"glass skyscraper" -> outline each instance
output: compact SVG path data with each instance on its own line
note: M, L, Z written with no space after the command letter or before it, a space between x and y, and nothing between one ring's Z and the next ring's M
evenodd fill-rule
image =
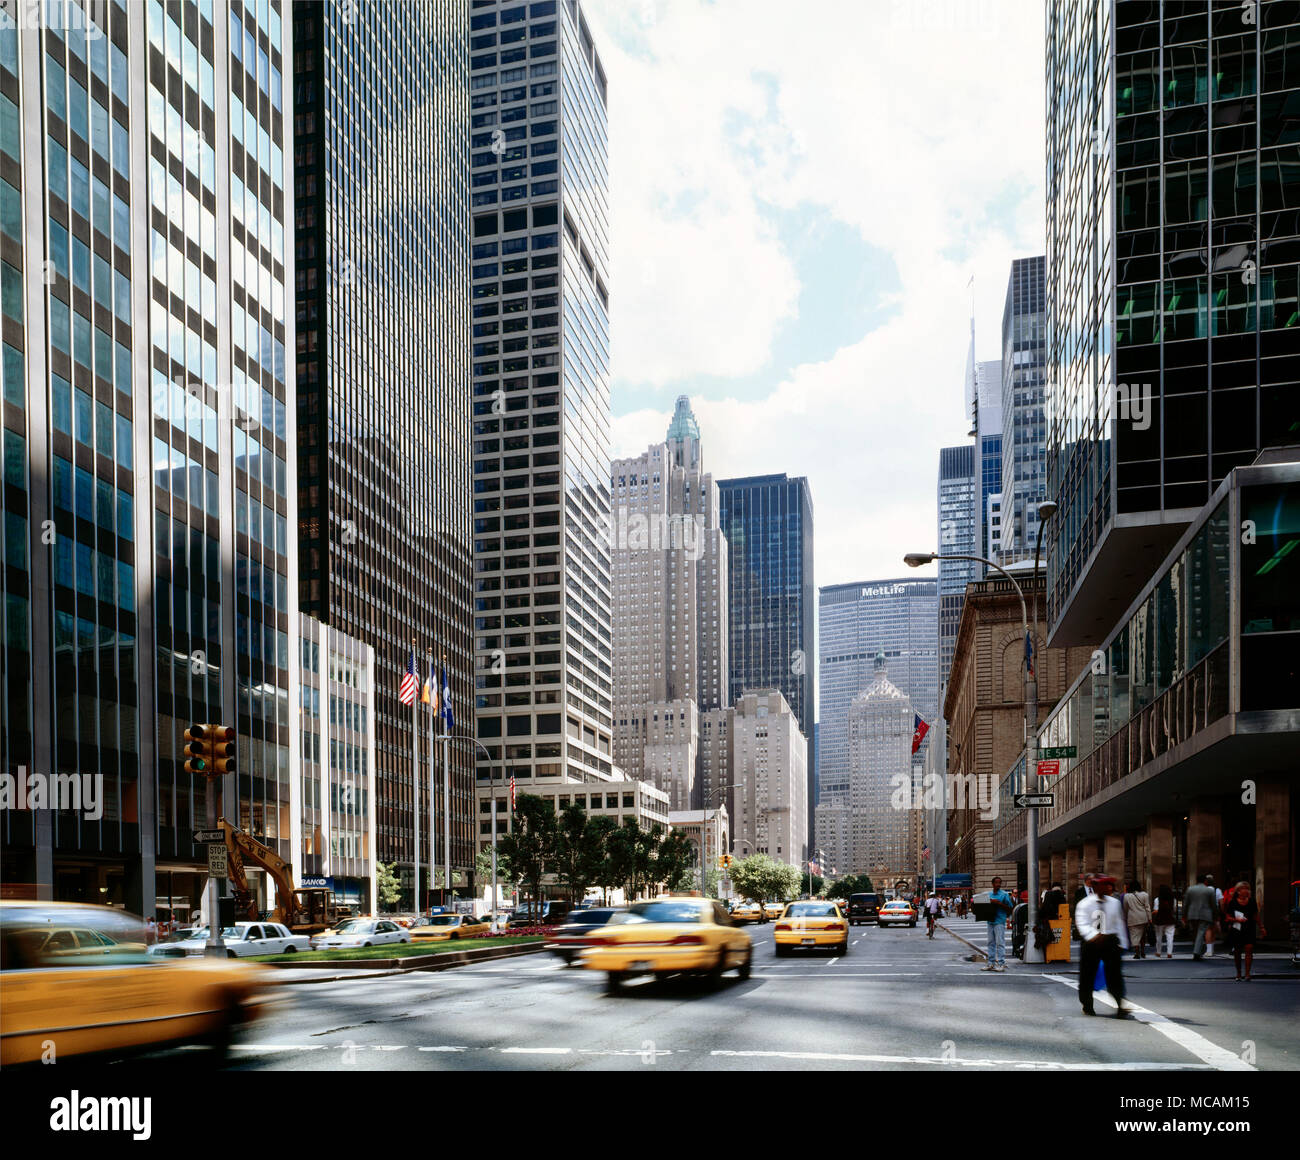
M1045 351L1045 258L1041 256L1012 261L1002 321L1002 477L1000 562L1005 563L1032 557L1039 527L1037 504L1046 498L1044 383Z
M980 487L977 482L975 448L973 443L941 449L937 489L939 552L966 555L978 555L980 521L977 508ZM934 699L936 705L942 705L941 691L947 684L963 604L966 584L982 577L983 568L972 561L940 560L938 564L938 684Z
M938 611L937 581L933 579L898 579L835 585L819 589L818 657L820 681L817 764L819 802L838 796L847 799L850 787L849 738L849 707L857 695L865 691L875 678L877 653L883 653L892 683L910 698L916 712L933 725L937 712L938 664L936 630Z
M296 158L298 472L300 569L298 583L302 610L375 650L376 858L396 865L410 906L413 845L418 831L423 883L431 863L444 865L441 752L430 760L428 710L419 711L419 801L413 804L412 709L399 701L400 684L414 646L421 682L427 674L426 652L446 667L458 733L472 733L472 612L469 260L469 14L461 0L400 5L374 0L294 5ZM475 854L472 746L451 743L451 865L463 873L472 869ZM348 821L319 818L346 772L331 752L329 764L309 773L330 785L309 791L308 827L327 833ZM428 786L433 785L435 850L430 853Z
M612 775L612 691L610 576L609 212L608 207L606 76L578 0L543 0L529 4L474 0L470 10L472 238L474 611L478 737L515 778L602 779Z
M182 733L192 721L226 722L238 727L237 771L224 779L224 813L287 859L293 857L297 628L294 401L287 389L285 351L296 345L284 299L294 269L284 227L292 192L283 74L294 57L281 3L113 3L24 6L0 16L0 225L3 229L4 563L4 770L103 776L102 810L3 811L3 879L41 897L109 902L166 918L172 901L186 913L207 870L191 830L206 821L205 785L183 772Z
M1300 426L1296 365L1300 357L1300 158L1296 150L1293 110L1300 95L1300 16L1294 3L1265 0L1255 4L1129 2L1050 4L1047 19L1047 141L1048 495L1061 505L1048 530L1048 602L1053 644L1092 643L1121 614L1216 486L1232 468L1251 463L1261 448L1295 443Z
M734 706L745 692L777 688L783 693L808 743L809 819L812 815L815 765L811 739L816 714L814 700L815 639L814 635L813 516L808 479L781 474L720 480L721 526L729 547L729 702Z

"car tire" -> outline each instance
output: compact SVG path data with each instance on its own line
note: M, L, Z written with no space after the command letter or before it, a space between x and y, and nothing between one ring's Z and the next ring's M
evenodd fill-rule
M704 976L707 984L711 989L720 986L726 966L726 949L720 947L716 963L706 971Z
M283 949L283 953L287 954L291 954L296 953L297 948L292 945L286 945Z
M238 957L236 953L232 949L227 949L226 956L229 959L234 959Z
M621 990L625 977L623 972L611 971L607 972L606 985L605 989L607 994L618 994Z
M366 942L362 945L367 948L368 948L372 946L372 942Z
M847 938L838 948L836 953L841 956L847 955L849 951L849 944Z
M738 969L738 976L742 981L747 980L751 977L752 957L752 947L746 950L745 957Z
M781 944L774 944L774 949L775 957L784 957L788 955L790 948Z
M909 923L909 927L914 929L917 925L916 921L913 921Z

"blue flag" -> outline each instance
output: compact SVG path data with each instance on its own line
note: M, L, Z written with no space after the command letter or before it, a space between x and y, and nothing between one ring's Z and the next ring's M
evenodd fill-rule
M441 680L442 690L440 714L442 718L445 733L450 734L454 729L454 717L452 705L451 692L444 662L441 672Z

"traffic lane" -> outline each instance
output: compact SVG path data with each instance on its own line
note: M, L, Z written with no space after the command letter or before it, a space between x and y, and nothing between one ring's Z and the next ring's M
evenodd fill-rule
M576 1070L664 1066L674 1069L786 1069L797 1066L850 1070L866 1067L1134 1066L1193 1067L1197 1061L1139 1024L1084 1019L1072 990L1041 977L983 974L946 944L900 936L863 940L844 959L810 955L756 960L754 978L743 984L729 975L717 992L693 980L641 980L627 985L619 996L604 996L602 974L547 965L482 965L438 975L375 980L362 996L346 994L349 984L317 985L291 1021L260 1033L235 1062L240 1069L457 1068Z

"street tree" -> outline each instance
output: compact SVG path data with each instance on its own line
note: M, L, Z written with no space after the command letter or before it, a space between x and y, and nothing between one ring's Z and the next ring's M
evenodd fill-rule
M652 881L660 883L668 890L684 890L696 880L696 849L685 835L675 830L660 836L654 853L651 874Z
M503 851L521 881L527 885L534 904L541 900L541 880L552 868L555 849L556 821L553 808L548 800L535 795L520 794L516 803L513 832L498 838L498 850Z
M758 903L761 911L764 902L771 899L787 901L797 896L800 890L800 874L798 868L776 861L766 854L755 854L735 862L732 867L732 883L737 893L744 899ZM767 921L764 913L759 921Z
M395 865L376 862L376 882L379 904L381 911L390 909L396 905L400 899L401 893L400 883L396 874Z
M596 815L589 818L584 832L582 856L584 865L583 872L588 882L601 888L608 904L609 891L623 886L622 870L610 845L611 837L619 827L615 819L607 815Z
M563 808L556 822L553 868L558 880L566 886L570 903L575 905L584 897L589 880L589 864L585 854L585 836L589 819L584 807L575 803Z

